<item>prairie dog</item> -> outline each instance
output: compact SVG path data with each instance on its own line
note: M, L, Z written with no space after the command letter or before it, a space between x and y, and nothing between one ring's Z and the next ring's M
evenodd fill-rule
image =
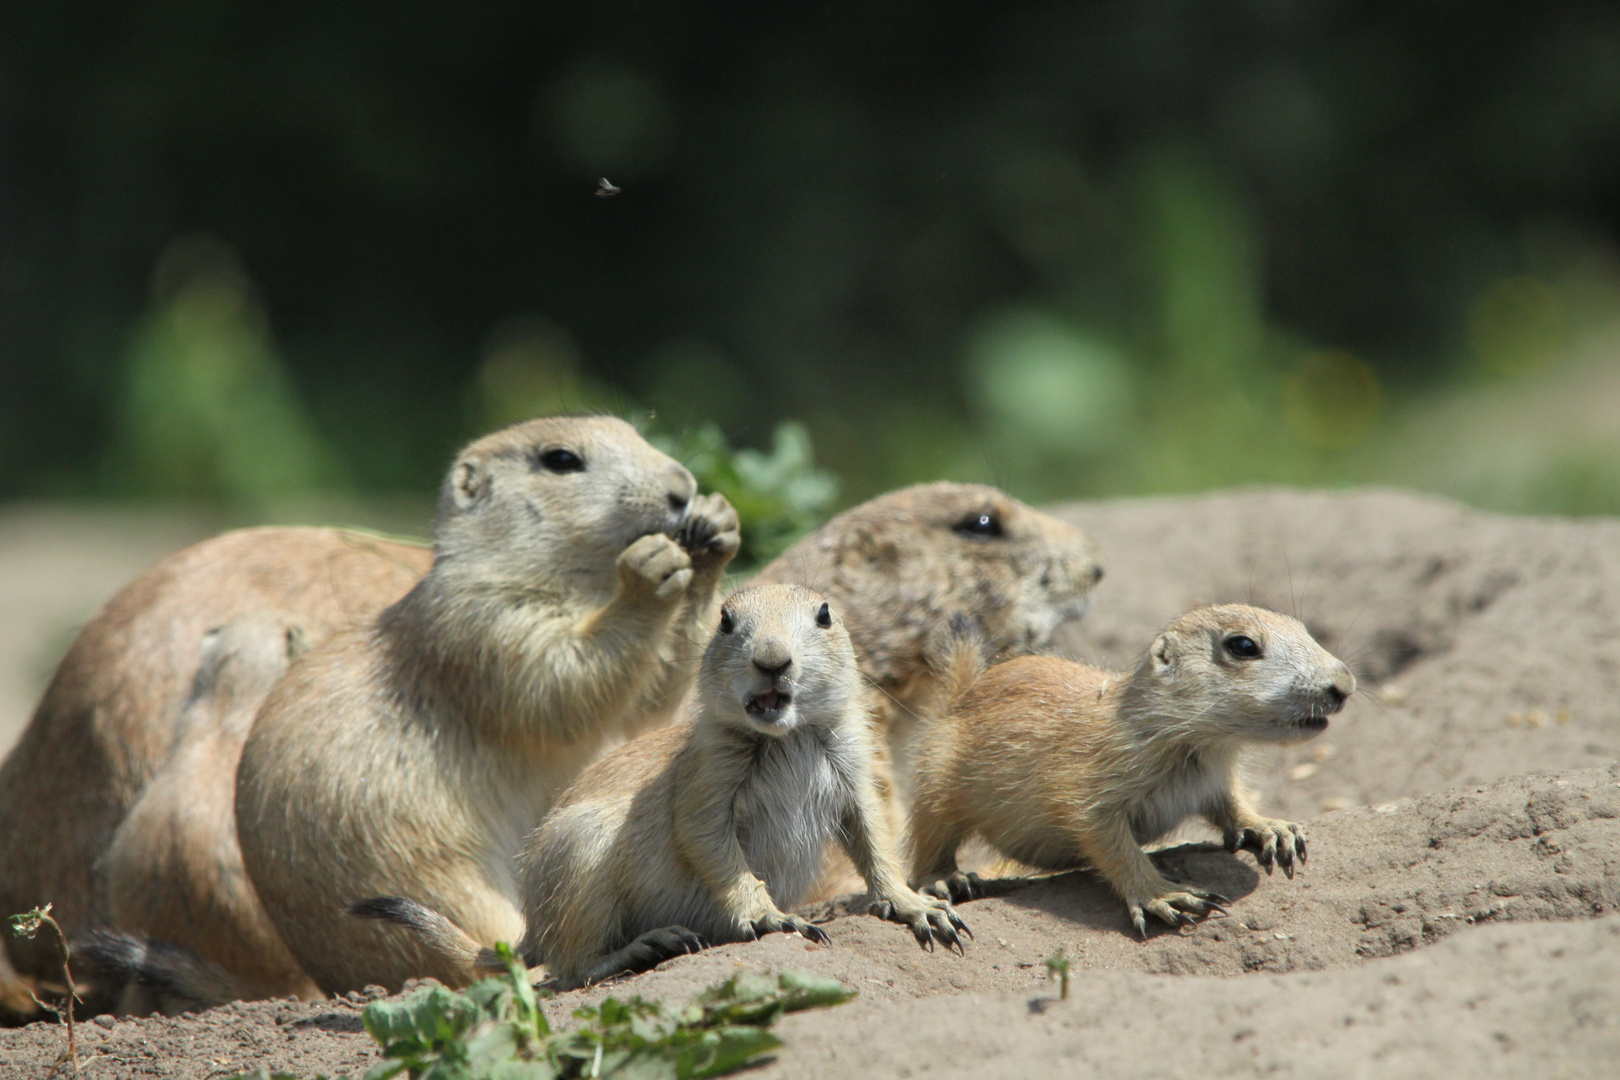
M177 749L121 824L96 870L105 883L109 924L121 930L190 950L235 975L252 996L321 997L320 991L301 970L267 917L244 871L237 840L234 810L235 767L259 702L304 647L300 625L284 616L263 612L243 617L209 633L204 640L196 684L177 724ZM126 1000L123 1012L145 1011Z
M909 926L920 942L961 946L956 930L966 928L947 903L917 894L904 881L870 765L874 749L850 636L824 596L791 585L753 587L729 598L704 657L688 723L645 736L586 770L532 837L520 858L528 924L521 951L530 964L544 963L567 986L649 966L700 941L718 944L783 930L825 941L824 933L784 911L797 905L820 876L824 846L836 836L867 883L873 910Z
M423 976L456 979L395 928L333 916L358 897L398 893L421 897L482 940L516 940L524 928L512 858L560 791L606 742L664 722L697 671L697 636L713 622L716 584L738 545L737 515L719 496L698 496L691 473L647 444L621 420L599 417L540 419L477 440L457 457L442 490L433 568L409 593L366 625L332 635L298 660L277 684L257 716L237 767L236 816L243 863L271 920L303 970L328 994Z
M1242 604L1199 608L1171 622L1131 673L1115 673L1052 657L1022 657L982 669L982 647L966 634L947 647L946 678L953 697L947 712L930 726L919 759L911 818L912 880L961 898L972 895L976 881L956 868L958 844L977 833L1005 856L1046 870L1094 866L1125 901L1138 934L1145 935L1144 911L1174 926L1221 906L1222 899L1200 888L1175 884L1163 878L1140 847L1197 814L1222 831L1228 849L1251 848L1269 872L1277 861L1292 878L1295 860L1307 857L1306 838L1299 825L1261 816L1234 775L1240 749L1248 742L1300 742L1321 733L1355 689L1355 677L1293 618Z
M530 965L544 964L564 988L645 969L675 955L773 932L796 932L815 941L828 941L822 930L785 910L794 907L819 877L825 844L837 836L868 883L873 913L906 924L922 944L961 948L957 931L967 929L947 901L916 894L904 881L871 771L872 737L850 638L824 596L794 586L768 585L746 589L727 600L707 649L685 721L647 734L607 755L582 773L525 845L521 866L527 926L520 951ZM464 965L489 964L474 944L419 905L392 897L359 904L357 912L405 923L449 946Z
M864 676L881 691L879 719L890 725L891 747L901 751L913 713L923 711L933 691L934 676L925 656L931 633L958 613L969 614L982 631L992 652L1046 648L1061 624L1084 616L1103 570L1097 545L1083 530L1038 511L990 486L936 481L888 493L840 513L766 566L751 581L794 583L825 593L847 626Z
M197 679L201 643L209 630L262 610L295 617L312 649L339 628L371 621L413 587L433 562L430 549L336 529L260 528L228 533L179 552L137 578L87 624L55 675L22 739L0 769L0 881L0 909L21 911L50 899L67 928L107 924L105 888L90 875L120 823L176 746L175 723ZM905 743L934 686L923 652L929 630L957 610L975 614L997 650L1044 646L1060 623L1083 615L1101 571L1096 546L1082 530L1032 509L992 487L936 482L886 494L839 514L763 569L755 581L800 583L825 592L848 628L896 757L905 783ZM25 971L49 975L55 953L24 938L5 943ZM616 425L626 444L647 448L628 426ZM191 867L194 881L219 871ZM76 755L61 754L64 744L84 748Z
M338 627L372 615L405 594L432 562L429 550L344 530L303 528L265 528L234 531L178 552L148 569L111 599L82 630L58 667L24 733L0 766L0 912L17 912L52 902L54 915L69 932L108 923L105 888L93 872L120 823L178 746L177 725L184 709L209 707L193 700L206 636L217 627L264 612L290 613L311 645ZM29 940L0 933L0 953L8 951L22 972L59 982L59 955L48 934ZM229 708L251 717L270 687L254 690L251 703L238 683Z

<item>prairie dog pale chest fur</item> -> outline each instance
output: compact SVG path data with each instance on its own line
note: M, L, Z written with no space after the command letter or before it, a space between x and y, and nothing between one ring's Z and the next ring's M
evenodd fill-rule
M649 445L623 421L602 417L535 420L475 442L459 455L443 487L433 568L407 595L367 625L331 636L290 667L260 711L242 754L236 785L237 826L244 864L267 913L303 969L329 994L428 975L457 980L399 928L332 916L357 899L386 893L419 896L482 940L516 939L523 927L512 857L562 789L604 744L664 722L697 671L699 628L712 625L716 585L738 542L736 513L719 496L698 496L690 472Z
M584 772L532 836L521 858L528 930L521 949L530 964L544 963L565 986L651 965L678 952L784 930L825 941L823 932L784 910L796 905L819 876L825 843L837 838L867 882L874 912L908 925L920 941L957 945L962 924L945 901L922 897L904 883L871 770L873 746L851 642L825 597L794 586L767 585L746 590L728 599L705 657L686 720L617 749Z
M1306 855L1306 839L1298 824L1262 817L1234 775L1240 749L1249 742L1300 742L1322 732L1356 687L1353 675L1293 618L1241 604L1200 608L1171 622L1132 673L1115 673L1051 657L1022 657L983 669L981 644L963 635L945 648L942 666L952 699L944 714L929 726L926 750L919 755L911 833L913 880L959 897L973 895L975 881L957 870L956 847L975 833L1009 858L1046 869L1094 866L1124 900L1138 932L1145 933L1144 911L1174 926L1219 907L1221 899L1197 887L1172 884L1161 876L1141 848L1196 814L1221 830L1229 849L1253 848L1268 871L1279 860L1289 876Z

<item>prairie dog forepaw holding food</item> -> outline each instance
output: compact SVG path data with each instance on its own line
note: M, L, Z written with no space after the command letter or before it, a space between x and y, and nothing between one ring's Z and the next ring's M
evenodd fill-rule
M722 494L710 493L693 498L686 519L673 537L689 554L694 570L701 572L723 568L740 548L740 526L737 512Z
M692 559L675 540L665 534L649 534L641 537L624 549L617 561L621 583L627 593L666 602L675 600L683 594L693 577Z

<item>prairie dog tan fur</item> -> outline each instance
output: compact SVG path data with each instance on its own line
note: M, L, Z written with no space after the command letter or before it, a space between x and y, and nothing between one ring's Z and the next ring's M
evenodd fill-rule
M311 645L342 625L374 615L406 592L429 566L431 551L344 530L265 527L230 532L174 554L143 573L108 602L83 629L58 667L24 733L0 766L0 912L19 912L52 901L55 916L69 932L108 923L105 889L93 872L120 823L178 745L176 726L196 687L204 641L212 629L263 612L290 612ZM9 951L22 973L59 982L59 955L46 934L31 940L0 933L0 954ZM13 998L4 993L6 965L0 963L0 1010L8 999L21 1001L25 1015L35 1007L24 989ZM230 708L251 716L269 689L267 683L251 703L238 694Z
M1036 510L994 488L981 485L939 482L908 487L873 499L839 514L774 560L752 579L755 584L775 582L800 584L827 594L848 628L863 673L881 692L879 718L892 724L890 740L898 749L911 716L930 700L934 679L925 655L932 632L960 612L971 614L993 651L1043 649L1063 623L1083 616L1103 571L1097 546L1083 530Z
M321 997L319 990L302 971L268 919L243 869L234 816L235 767L260 701L304 646L299 624L284 616L262 613L245 616L207 635L192 696L177 725L178 748L121 824L96 871L106 884L108 920L117 929L191 950L235 976L251 996ZM130 1000L122 1011L145 1011Z
M903 879L871 769L872 735L850 639L824 596L794 586L768 585L746 589L727 600L683 721L617 749L585 770L535 832L521 857L527 928L520 951L530 965L542 964L567 988L650 966L680 953L784 930L826 942L820 929L788 912L820 876L824 845L836 836L867 881L873 912L908 925L921 943L961 947L957 931L966 928L945 901L919 895ZM465 965L488 964L475 945L419 906L393 898L363 905L363 913L401 921L449 946Z
M976 882L956 869L959 843L977 833L1006 857L1043 869L1094 866L1125 901L1138 934L1145 934L1144 911L1174 926L1219 907L1222 899L1198 887L1178 885L1163 878L1140 847L1197 814L1221 831L1229 849L1252 848L1269 871L1279 860L1289 876L1306 855L1306 836L1297 824L1261 816L1234 775L1240 749L1248 742L1300 742L1322 732L1356 687L1353 674L1291 617L1241 604L1199 608L1171 622L1132 673L1115 673L1052 657L1023 657L982 669L982 647L968 635L958 635L943 665L952 697L948 711L931 725L918 764L911 822L913 881L961 898L973 893Z
M791 585L754 587L729 598L704 658L689 723L647 735L586 770L525 847L521 860L528 920L522 951L530 964L544 963L565 986L647 966L700 939L713 945L786 930L824 941L824 934L784 910L796 906L820 876L824 846L836 836L867 883L873 907L909 926L920 941L959 945L960 922L946 902L920 896L903 879L871 768L872 744L862 688L849 636L823 596Z
M1083 616L1103 571L1097 546L1083 530L1033 509L995 488L938 481L891 492L841 513L788 550L753 579L755 583L794 582L825 592L847 625L870 690L872 713L882 731L876 770L895 832L903 827L910 786L911 744L916 736L916 717L932 712L936 683L925 655L931 634L958 613L968 613L982 630L992 653L1045 648L1060 625ZM857 887L850 866L834 853L818 897Z
M457 978L396 928L334 916L359 897L397 893L420 897L481 940L516 939L524 929L512 857L562 789L607 741L662 723L681 698L697 667L699 635L713 622L716 586L738 543L736 513L719 496L697 496L691 473L644 442L626 423L608 417L535 420L476 441L457 457L441 494L434 567L406 596L362 628L335 633L292 665L259 712L237 768L236 812L243 862L266 911L302 968L329 994L379 984L396 988L411 976Z

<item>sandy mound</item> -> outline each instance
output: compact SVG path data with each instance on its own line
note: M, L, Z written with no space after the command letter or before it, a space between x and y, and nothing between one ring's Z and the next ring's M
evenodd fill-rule
M1197 603L1254 602L1299 616L1327 647L1351 663L1365 689L1323 739L1259 760L1253 775L1272 813L1302 818L1339 805L1371 803L1543 769L1603 765L1620 757L1620 521L1511 518L1471 511L1444 500L1396 492L1310 493L1264 490L1189 499L1153 499L1071 505L1059 511L1100 540L1108 570L1092 612L1062 643L1067 652L1092 662L1128 666L1169 618Z
M861 915L834 918L828 949L783 936L681 959L637 979L552 1003L560 1019L581 999L626 992L680 1000L741 968L802 967L837 976L863 993L853 1004L784 1021L787 1045L769 1075L1044 1075L1168 1076L1279 1075L1604 1075L1620 1052L1620 921L1605 918L1620 894L1620 617L1620 523L1505 519L1398 493L1307 494L1268 491L1185 500L1142 500L1065 508L1106 546L1110 571L1093 614L1064 644L1084 658L1127 665L1167 618L1194 603L1240 599L1298 612L1327 645L1354 664L1367 690L1321 740L1256 761L1255 775L1272 811L1309 820L1311 863L1294 881L1258 872L1253 861L1194 841L1160 854L1167 871L1232 896L1232 912L1180 935L1159 927L1145 944L1133 939L1121 905L1088 873L1064 875L962 909L977 935L964 957L920 952L904 930ZM216 1076L259 1063L300 1072L361 1072L374 1057L352 1002L239 1004L194 1017L85 1026L85 1049L103 1058L88 1075ZM61 1028L39 1025L0 1034L0 1056L23 1077L42 1076L61 1043ZM1071 999L1061 1004L1041 962L1061 945L1076 964Z

